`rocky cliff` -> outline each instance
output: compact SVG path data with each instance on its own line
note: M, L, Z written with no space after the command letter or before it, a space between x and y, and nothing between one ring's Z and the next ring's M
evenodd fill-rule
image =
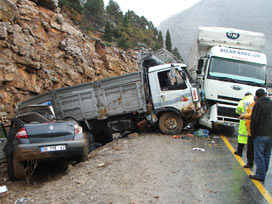
M134 51L125 52L113 47L106 47L99 39L99 35L90 37L85 35L75 26L64 15L59 12L57 0L0 0L0 81L1 79L0 94L1 101L0 108L0 117L5 116L9 118L13 115L16 104L30 97L53 89L101 79L112 76L123 74L137 70L137 53Z

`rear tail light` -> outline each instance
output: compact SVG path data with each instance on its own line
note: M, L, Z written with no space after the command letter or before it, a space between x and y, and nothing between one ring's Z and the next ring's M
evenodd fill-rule
M81 134L82 132L82 127L76 124L75 126L74 124L74 131L75 135Z
M16 134L16 138L20 139L24 139L28 138L28 136L27 132L25 128L23 128L19 129L19 130Z

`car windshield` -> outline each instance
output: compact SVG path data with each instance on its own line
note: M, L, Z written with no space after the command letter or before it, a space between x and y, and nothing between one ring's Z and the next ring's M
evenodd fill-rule
M209 78L221 78L228 79L234 81L238 81L248 83L254 83L260 85L265 85L266 81L265 79L266 75L265 69L265 65L247 62L243 62L234 60L227 59L216 57L212 57L209 69Z

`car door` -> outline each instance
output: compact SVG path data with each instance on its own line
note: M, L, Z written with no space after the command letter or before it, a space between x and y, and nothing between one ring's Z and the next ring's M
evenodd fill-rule
M5 154L3 150L6 144L7 140L7 136L4 125L2 125L4 124L0 122L0 162L5 161L6 159Z
M154 104L155 108L170 107L172 107L178 110L181 110L183 106L184 107L192 103L192 98L190 88L187 82L185 74L180 70L178 69L167 69L169 70L165 70L157 72L158 84L159 85L157 88L156 92L157 94L153 96L153 101L154 101L158 102ZM170 76L173 75L172 77Z

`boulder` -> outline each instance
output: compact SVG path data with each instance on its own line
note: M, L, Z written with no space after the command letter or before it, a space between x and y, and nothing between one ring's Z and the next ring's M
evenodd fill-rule
M5 24L0 22L0 40L4 40L3 39L5 40L7 37L7 29Z
M100 40L96 40L95 45L95 50L98 54L102 56L106 54L107 53L105 44L103 44Z
M12 22L13 21L15 16L18 14L18 10L15 4L10 0L1 0L0 3L0 21L8 21Z
M58 7L58 0L31 0L34 2L38 5L40 5L48 8L54 11L56 11Z

